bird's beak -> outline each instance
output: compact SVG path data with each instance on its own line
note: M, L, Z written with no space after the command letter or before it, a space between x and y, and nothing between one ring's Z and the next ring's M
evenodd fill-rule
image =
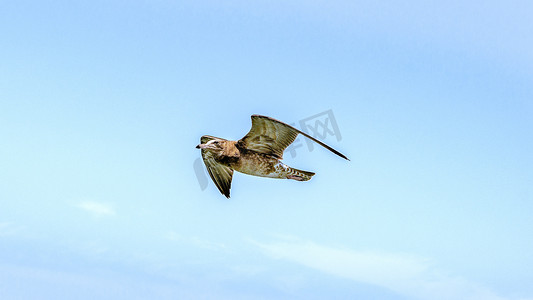
M199 144L195 147L198 149L204 149L205 148L205 144Z

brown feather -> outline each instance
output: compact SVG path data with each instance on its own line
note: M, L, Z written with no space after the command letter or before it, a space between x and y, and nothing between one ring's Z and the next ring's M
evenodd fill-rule
M311 136L287 124L275 119L266 116L256 115L252 115L252 127L248 133L240 140L238 142L241 147L258 152L272 155L282 160L284 150L295 140L298 134L301 134L329 150L339 156L347 160L349 160L346 156L331 147Z

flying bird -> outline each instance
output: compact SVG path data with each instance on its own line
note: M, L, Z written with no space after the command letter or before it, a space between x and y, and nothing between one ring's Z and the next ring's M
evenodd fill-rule
M283 152L296 138L299 133L314 141L344 159L349 160L346 156L322 142L303 132L289 125L270 117L259 115L251 115L252 127L243 138L237 141L232 141L207 135L201 136L201 143L195 147L201 150L201 154L205 165L212 180L223 195L229 198L232 178L234 171L256 176L304 181L310 180L315 173L292 168L282 163Z

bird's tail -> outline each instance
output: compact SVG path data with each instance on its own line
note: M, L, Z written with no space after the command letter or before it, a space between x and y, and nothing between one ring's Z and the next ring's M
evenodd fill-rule
M307 181L311 179L311 177L315 175L315 173L307 171L300 170L289 167L288 169L287 178L288 179L293 179L299 181Z

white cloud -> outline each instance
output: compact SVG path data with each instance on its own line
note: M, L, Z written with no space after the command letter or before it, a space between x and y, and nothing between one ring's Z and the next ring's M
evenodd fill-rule
M115 212L112 206L108 204L101 203L93 201L83 201L77 205L80 208L95 215L101 216L108 215L108 216L115 215Z
M9 222L0 222L0 237L10 236L14 235L23 229L19 226L15 226L13 223Z
M405 296L420 299L454 299L487 300L506 299L500 297L488 288L462 278L444 274L433 268L427 259L404 255L382 253L360 252L347 249L339 249L316 244L312 242L295 239L272 243L263 243L253 242L267 254L275 258L287 260L337 276L360 282L383 287Z

